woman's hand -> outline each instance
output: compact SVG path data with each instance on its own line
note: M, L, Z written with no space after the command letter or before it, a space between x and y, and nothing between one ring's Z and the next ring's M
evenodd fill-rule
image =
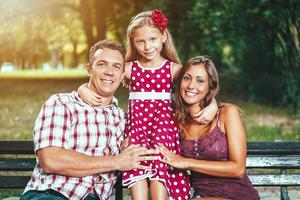
M101 106L102 101L101 100L102 97L88 88L87 85L88 84L85 84L81 85L78 89L79 96L80 96L84 102L92 106Z
M175 154L170 151L165 147L161 145L157 146L157 148L164 157L164 159L161 159L160 157L160 161L169 165L176 168L183 169L187 169L188 167L188 158L183 157L179 155Z

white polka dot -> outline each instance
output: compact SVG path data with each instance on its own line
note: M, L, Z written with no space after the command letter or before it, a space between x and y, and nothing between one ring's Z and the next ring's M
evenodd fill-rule
M159 78L160 78L160 74L157 74L156 77Z
M152 104L150 104L150 107L154 107L154 105Z
M185 181L183 180L181 180L181 184L185 184Z
M147 86L145 87L150 88L150 85L148 84L145 85Z
M183 188L183 191L186 192L188 190L185 188Z
M136 71L136 67L133 67L133 71Z
M164 79L162 79L162 82L165 83L167 81Z
M148 115L151 117L153 117L153 114L151 113Z
M167 74L167 77L170 78L170 74Z
M138 71L137 76L140 76L140 73Z
M147 121L147 118L142 119L145 121Z
M168 65L166 65L166 68L170 68L170 66Z
M144 82L144 79L142 77L141 82Z
M141 84L138 82L135 84L138 86Z
M176 189L176 193L179 193L180 192L179 189Z
M143 108L144 106L144 104L142 104L139 106Z
M163 73L166 71L163 69L160 71Z
M139 171L139 174L142 175L144 173L141 171Z
M167 84L167 88L170 88L170 84Z
M155 83L155 80L153 79L152 78L151 83Z
M151 70L151 73L155 73L155 70Z
M173 184L174 184L175 186L179 184L175 181Z
M132 78L132 80L135 80L136 79L134 75Z
M151 76L148 74L145 76L148 78Z
M142 88L141 91L144 92L144 88Z

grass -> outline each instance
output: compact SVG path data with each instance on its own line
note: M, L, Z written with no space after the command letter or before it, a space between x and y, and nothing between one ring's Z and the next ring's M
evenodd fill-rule
M0 140L31 140L31 134L34 124L35 119L43 104L52 94L60 92L69 92L77 89L82 84L88 81L88 77L82 73L81 75L75 74L71 75L71 72L62 72L61 77L48 76L45 73L37 72L38 78L33 78L26 73L21 76L21 73L13 73L9 76L5 74L0 74L0 89L1 93L0 104ZM234 103L240 106L244 113L244 119L248 137L248 141L269 141L280 140L287 141L300 140L300 123L297 117L289 115L287 110L280 108L274 108L270 106L259 105L251 102L240 101L237 97L236 100ZM120 87L116 94L119 101L119 105L126 110L128 94L127 89ZM226 98L223 94L222 98L226 100ZM62 73L66 73L64 78Z

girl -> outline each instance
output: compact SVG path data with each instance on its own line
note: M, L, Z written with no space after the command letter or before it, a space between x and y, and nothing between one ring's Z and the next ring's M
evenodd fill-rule
M181 67L179 59L175 49L171 35L167 28L168 20L159 9L140 13L133 18L130 23L127 30L127 48L125 72L125 77L128 81L130 87L127 131L130 144L138 144L146 147L150 149L155 149L157 145L164 145L172 152L176 154L180 154L178 127L174 122L171 103L171 99L172 81ZM152 199L167 199L168 195L173 199L189 199L189 193L190 189L188 177L184 171L173 168L158 160L149 162L147 161L142 162L143 165L150 166L152 170L139 170L137 169L123 173L123 185L128 186L131 190L132 199L148 199L148 184L147 179L150 179L150 190ZM83 99L87 99L88 103L96 104L101 102L101 97L94 95L84 87L80 86L79 92ZM216 103L212 103L205 114L212 118L217 109ZM196 115L197 120L203 120L203 115L200 116Z

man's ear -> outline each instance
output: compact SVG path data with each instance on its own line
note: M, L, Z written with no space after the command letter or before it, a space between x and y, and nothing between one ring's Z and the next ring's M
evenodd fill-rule
M90 76L91 68L91 64L89 63L86 64L86 69L89 76Z

